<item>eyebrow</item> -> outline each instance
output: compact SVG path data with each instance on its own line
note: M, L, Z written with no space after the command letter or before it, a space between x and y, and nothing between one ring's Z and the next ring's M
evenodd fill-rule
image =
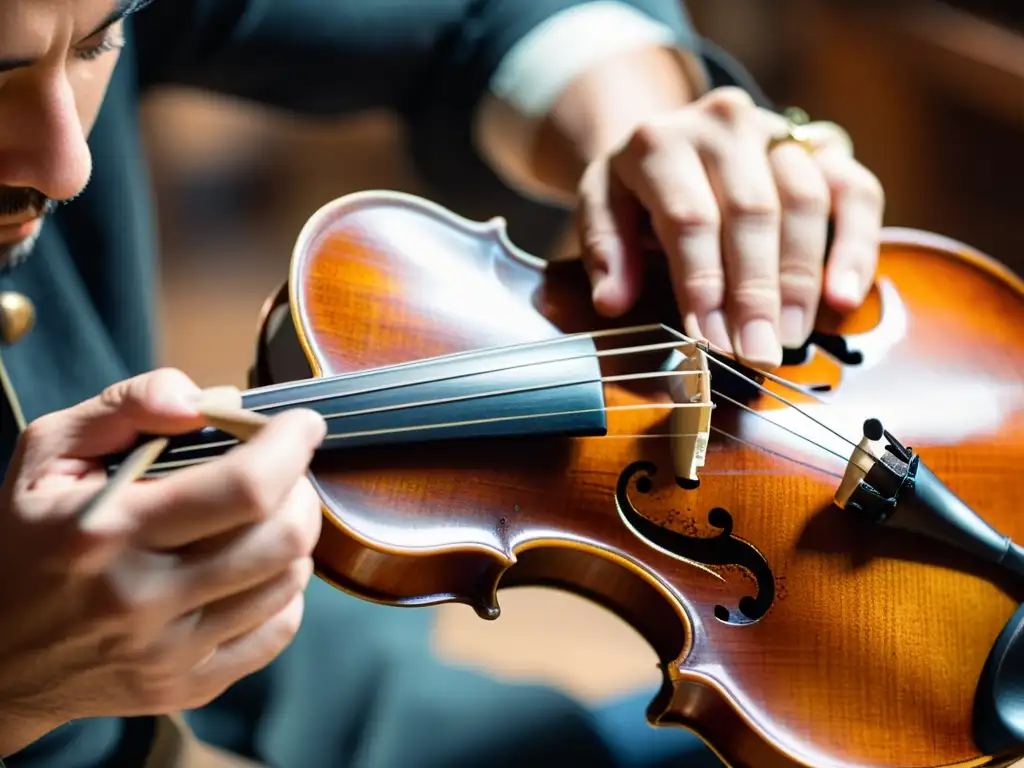
M91 38L117 23L140 7L149 3L136 0L117 0L114 7L101 22L98 26L81 39L85 40ZM30 66L34 63L32 59L0 59L0 73L6 72Z

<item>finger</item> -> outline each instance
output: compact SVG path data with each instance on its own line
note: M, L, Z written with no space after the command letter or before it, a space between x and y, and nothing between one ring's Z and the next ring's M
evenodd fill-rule
M187 688L198 692L196 699L189 708L200 706L222 694L229 687L240 679L256 672L265 667L286 649L293 639L301 624L304 610L304 593L299 593L280 612L251 632L221 645L204 663L200 663L190 674Z
M239 445L217 460L185 469L164 478L125 489L119 516L112 513L107 516L136 532L138 540L153 548L173 548L247 524L262 521L282 504L296 482L307 470L314 451L324 438L326 427L323 417L311 410L293 409L277 415L250 441Z
M769 155L781 205L780 255L779 259L781 302L779 325L781 344L786 347L797 348L804 343L813 329L821 292L830 209L829 189L822 173L812 156L798 144L786 142L775 147Z
M193 664L198 663L218 647L253 631L272 618L289 604L295 597L306 589L312 575L314 566L311 557L293 562L291 566L272 580L244 592L207 605L197 626L192 629L188 652L192 656Z
M170 368L158 370L113 384L98 395L80 404L44 416L33 423L32 442L34 446L44 446L46 455L80 459L96 458L127 447L143 432L166 434L178 434L201 428L204 422L194 407L202 391L184 373Z
M701 141L701 147L711 184L722 211L722 257L727 283L726 318L735 352L742 361L757 368L774 368L780 364L782 353L778 330L780 307L779 268L780 238L780 204L771 167L765 151L765 140L758 131L738 126L730 138Z
M589 168L580 185L580 203L577 219L577 229L582 251L582 258L592 285L592 300L596 310L602 315L616 317L629 310L637 300L641 290L644 263L639 234L642 211L639 205L615 176L608 173L608 163L596 163Z
M832 149L820 153L816 158L830 189L833 203L834 237L826 268L824 300L837 311L848 311L860 306L872 284L877 266L885 203L883 190L877 178L844 151Z
M309 482L303 478L295 485L282 511L265 522L242 529L238 535L224 539L219 549L207 552L195 552L183 555L185 562L175 575L173 585L175 612L182 615L213 602L236 595L276 577L293 565L295 561L310 556L319 537L322 523L321 507L318 495ZM201 551L205 542L197 542Z
M636 197L649 213L657 237L668 258L674 293L682 314L684 328L689 335L704 338L725 351L732 349L726 329L724 310L725 283L720 246L720 218L717 204L703 164L692 144L672 136L661 136L657 130L638 131L623 151L612 158L612 172Z

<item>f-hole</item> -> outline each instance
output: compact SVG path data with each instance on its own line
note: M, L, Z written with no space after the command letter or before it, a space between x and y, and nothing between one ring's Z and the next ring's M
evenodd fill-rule
M715 507L708 512L708 522L712 527L720 529L717 535L709 537L689 536L654 523L641 514L630 498L631 486L639 494L648 495L654 488L653 477L658 470L652 462L640 460L628 465L619 476L616 493L616 502L621 519L636 536L672 556L709 566L735 565L745 569L757 581L756 595L741 597L736 608L715 605L715 616L722 622L734 625L745 625L757 622L767 613L775 599L775 584L773 572L762 554L751 544L733 535L733 518L726 509ZM676 485L682 485L677 478Z

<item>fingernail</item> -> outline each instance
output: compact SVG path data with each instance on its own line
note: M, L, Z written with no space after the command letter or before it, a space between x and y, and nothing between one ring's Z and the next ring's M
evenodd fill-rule
M700 328L703 335L713 346L728 353L732 353L732 344L730 340L724 313L719 310L713 310L706 315L700 322Z
M168 396L164 401L165 405L170 407L175 412L184 409L190 415L194 414L201 403L203 394L201 390L197 389L184 392L169 393Z
M832 297L850 305L857 305L861 300L861 281L859 276L855 271L849 271L840 273L833 278L831 285L831 291Z
M798 347L802 345L808 334L806 326L806 315L803 308L798 306L783 306L780 317L780 331L783 345L789 347Z
M226 409L232 410L241 408L243 401L241 391L236 387L227 385L207 388L187 395L185 401L188 406L194 408Z
M738 352L741 358L751 365L762 367L777 367L781 362L781 347L773 325L769 320L757 319L749 322L741 329Z
M309 428L311 433L311 437L319 444L325 438L327 431L327 424L325 419L321 414L314 410L310 409L303 409L309 422Z

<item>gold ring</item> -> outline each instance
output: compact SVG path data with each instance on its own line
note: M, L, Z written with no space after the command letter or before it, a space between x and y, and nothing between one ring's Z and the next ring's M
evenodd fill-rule
M808 151L813 152L815 148L807 136L804 129L810 124L809 116L804 110L794 107L785 109L782 115L786 122L786 128L784 132L771 138L768 146L769 152L782 143L794 143L798 144Z
M785 132L769 140L768 150L770 151L780 144L790 142L798 144L812 154L824 146L838 142L851 157L853 153L853 143L849 133L836 123L828 121L812 121L804 110L795 107L786 109L783 114L787 124Z

